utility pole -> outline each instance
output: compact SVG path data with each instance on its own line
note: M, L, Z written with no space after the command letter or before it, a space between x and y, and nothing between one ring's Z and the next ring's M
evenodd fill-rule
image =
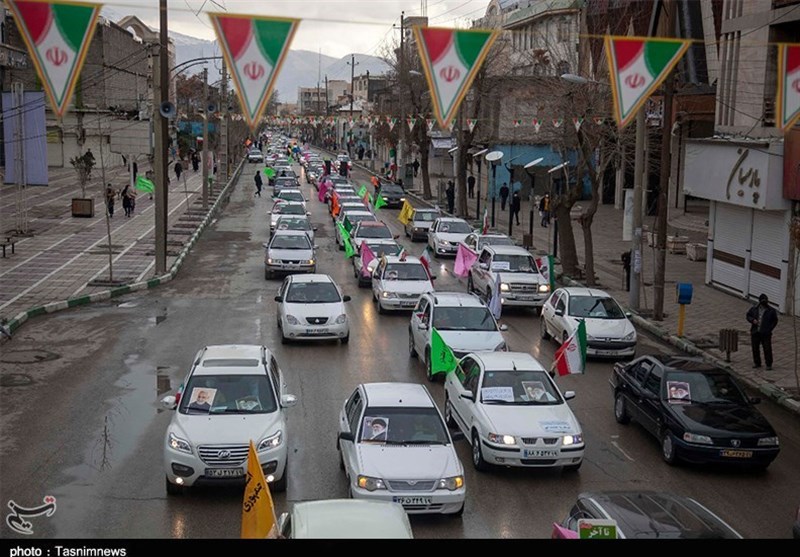
M15 82L12 86L12 102L15 110L16 124L16 129L14 134L16 174L15 178L16 184L16 221L15 232L18 234L27 234L28 230L27 202L26 197L26 178L24 124L23 120L24 106L24 85L20 82Z
M208 120L211 116L208 107L209 103L208 88L208 70L206 66L203 69L203 78L204 82L203 97L206 106L204 110L205 117L203 123L203 146L202 163L203 167L202 172L202 207L204 211L208 209L209 188L208 179L208 151Z
M328 87L328 77L326 73L325 78L325 113L327 117L329 114L329 108Z
M640 310L640 295L642 264L642 209L644 166L644 144L646 140L645 115L644 110L640 110L636 117L636 129L634 175L633 218L632 226L633 230L633 241L631 257L631 276L629 296L629 306L635 311Z
M167 0L159 0L160 22L160 42L157 54L153 59L154 75L154 118L155 152L154 156L155 204L155 275L162 275L167 272L166 253L168 202L168 177L167 158L168 136L168 120L160 115L159 109L169 98L168 35Z
M401 13L401 23L400 28L401 32L399 56L399 67L400 91L399 99L400 119L401 128L399 135L398 147L396 155L397 172L399 177L401 174L401 167L405 159L405 138L404 95L403 86L406 77L405 70L405 55L404 51L405 45L405 25L404 10Z
M218 158L218 171L216 177L217 186L221 190L227 181L228 169L228 120L227 67L223 60L221 73L220 94L220 119L219 144L218 149L219 153Z
M355 62L354 54L351 54L351 60L349 64L351 67L351 79L350 96L350 100L349 119L353 119L354 92L354 71L355 67L358 63ZM353 155L350 145L350 141L347 141L347 149L351 159ZM352 140L352 125L350 128L350 137Z

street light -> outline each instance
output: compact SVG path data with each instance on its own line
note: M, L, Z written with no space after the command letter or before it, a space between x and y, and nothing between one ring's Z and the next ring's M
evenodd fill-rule
M529 197L529 234L531 238L531 244L533 241L533 233L534 229L533 220L534 213L533 200L535 185L535 171L532 169L545 160L542 156L524 165L524 169L531 179L531 189Z
M558 247L558 220L556 217L553 229L553 258L557 257ZM558 171L567 167L570 164L565 161L547 171L551 176L551 182L550 189L552 193L552 186L553 174ZM565 170L565 180L569 179L568 178L568 171ZM561 189L560 186L556 193L559 195L561 194ZM553 201L553 196L551 194L551 205Z
M496 169L504 155L502 151L493 151L486 154L485 159L492 164L492 179L491 196L492 200L491 211L491 225L494 229L495 225L496 197Z
M481 162L480 157L484 155L489 151L485 148L473 154L473 159L476 163L478 168L477 193L476 218L480 218L481 186L481 172L482 166Z

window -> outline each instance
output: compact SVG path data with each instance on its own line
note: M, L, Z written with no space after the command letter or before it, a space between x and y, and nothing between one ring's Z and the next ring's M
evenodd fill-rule
M435 407L401 407L367 407L362 421L363 425L359 442L389 444L427 444L446 445L450 442L446 427Z
M421 297L416 308L414 312L418 314L423 313L425 312L427 308L429 303L427 298L425 297Z
M479 261L479 263L489 265L491 261L491 253L486 250L484 250L481 255Z
M276 395L280 396L281 383L280 382L280 369L276 360L275 360L274 356L270 356L270 373L275 391Z
M286 303L335 303L341 301L337 288L332 282L296 282L291 285L284 300Z
M569 315L574 317L583 318L592 318L617 320L626 318L624 313L615 300L609 297L577 296L571 296L569 303Z
M276 397L266 374L258 375L192 375L181 399L180 412L184 414L259 414L275 412L277 408Z
M645 379L644 388L648 391L656 395L660 395L661 385L661 369L654 367L650 372Z
M568 41L570 37L570 23L567 19L563 18L558 22L557 33L558 41L563 42Z
M439 306L436 310L434 317L434 327L440 331L496 331L496 326L492 314L486 306L474 307L443 307Z
M487 370L484 374L481 392L481 402L485 404L507 404L532 405L561 404L561 398L550 380L546 372L542 370Z
M465 379L463 383L465 389L471 391L477 402L477 392L480 373L480 367L474 360L470 360L468 365L462 366L465 373Z
M356 390L347 402L345 406L345 410L348 422L351 432L355 435L357 430L361 407L361 398L360 391Z
M562 294L560 298L558 300L556 304L556 311L560 310L564 312L566 308L566 304L565 300L567 296Z

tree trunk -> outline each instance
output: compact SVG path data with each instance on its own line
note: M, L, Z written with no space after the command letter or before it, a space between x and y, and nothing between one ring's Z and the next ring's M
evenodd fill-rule
M466 153L467 147L465 139L465 134L461 122L461 118L459 115L457 139L458 150L456 152L456 186L455 197L456 205L455 209L456 215L462 218L468 218L466 179Z
M585 279L587 286L595 286L594 260L593 253L593 238L591 228L596 207L595 205L595 210L582 216L581 221L581 225L583 233L584 244L585 270L586 274ZM593 204L596 204L593 199Z
M420 169L422 173L423 191L423 199L431 199L432 197L429 168L429 141L427 137L427 133L424 127L425 123L422 121L423 130L420 134L426 136L419 142L420 152Z
M574 235L570 218L570 207L560 202L555 209L555 214L558 224L560 258L563 274L570 276L575 276L577 271L578 264L577 253Z

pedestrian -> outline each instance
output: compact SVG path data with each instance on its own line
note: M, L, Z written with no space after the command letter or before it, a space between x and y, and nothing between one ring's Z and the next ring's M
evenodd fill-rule
M129 184L126 184L121 193L123 209L126 217L130 217L132 213L131 203L130 188Z
M772 348L772 333L778 322L778 318L777 311L769 305L768 295L762 293L759 297L759 302L748 310L746 317L747 321L751 324L751 339L753 360L754 362L753 368L761 368L761 360L760 347L763 346L764 357L766 365L766 370L772 370L773 359Z
M90 164L93 166L95 162L95 158L91 150L91 148L89 148L84 155L84 158L88 161L86 162L90 161Z
M256 170L254 178L256 189L255 195L261 197L261 192L263 184L263 183L260 171Z
M136 181L138 174L138 166L136 161L134 160L132 164L133 174L133 178L134 182Z
M135 210L136 201L137 193L135 189L131 188L129 188L128 194L130 201L130 215L132 216Z
M413 162L413 172L414 177L417 177L420 166L420 162L416 156Z
M467 180L468 188L468 197L471 199L475 198L474 197L474 193L476 180L474 176L470 175Z
M540 199L539 206L539 212L541 219L541 223L540 223L542 227L548 227L550 220L550 204L549 193L547 193Z
M453 181L449 180L447 185L446 192L447 201L448 207L448 212L452 214L454 212L455 192L455 186Z
M358 149L358 160L363 160L365 152L365 147L362 145L360 145Z
M504 182L499 191L500 198L501 204L501 210L505 210L506 205L509 195L509 189L508 184Z
M199 156L197 152L192 153L191 161L194 173L195 172L197 172L199 168L200 160Z
M107 209L109 217L113 219L115 200L117 193L109 182L106 189L106 197Z
M510 207L511 215L515 220L518 227L520 225L519 214L521 207L521 198L518 191L514 191L511 201Z
M183 169L183 167L180 161L180 160L175 163L174 167L174 171L178 180L180 180Z

